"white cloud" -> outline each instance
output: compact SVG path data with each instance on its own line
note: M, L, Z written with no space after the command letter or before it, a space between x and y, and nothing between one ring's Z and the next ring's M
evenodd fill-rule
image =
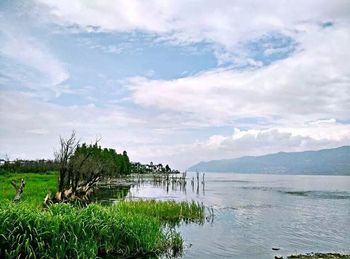
M156 147L152 147L152 152L149 147L139 147L134 152L145 161L156 161L160 156L163 163L176 164L180 169L185 169L200 161L205 161L217 159L224 159L235 158L248 155L261 155L283 151L288 152L293 152L337 147L345 145L350 145L350 125L334 122L327 125L317 125L311 126L306 124L291 128L278 127L265 129L254 129L246 130L234 129L233 134L229 136L219 135L214 135L203 141L197 141L191 144L181 144L173 146L160 145Z
M126 82L131 94L129 99L138 105L152 109L133 113L133 108L116 106L102 108L91 105L64 107L46 103L24 94L2 91L0 97L0 148L14 157L18 156L34 158L51 156L59 135L68 135L74 127L83 139L88 141L100 134L103 138L103 145L128 150L133 160L168 163L183 169L200 160L230 158L245 155L259 155L272 152L316 149L350 144L349 125L336 122L349 120L350 98L350 61L349 1L329 1L325 0L305 1L160 1L139 1L135 0L115 1L104 0L94 1L67 1L35 0L39 7L38 15L50 15L48 19L39 20L88 31L119 32L141 31L153 35L156 40L165 40L177 44L189 44L193 42L210 42L220 62L234 61L253 65L253 70L216 69L201 72L195 75L172 80L150 80L151 72L145 77L132 77ZM1 56L14 62L5 66L7 76L19 80L26 86L45 91L44 86L50 86L57 91L71 91L61 84L70 77L64 64L38 39L23 33L18 27L13 30L1 25L5 36L0 44ZM297 49L291 56L265 67L246 52L245 43L265 36L271 33L278 33L292 38L296 43ZM188 131L186 141L182 138L188 128L200 129L212 126L237 126L232 136L215 134L215 128L206 129L213 135L207 139L193 140L198 137ZM107 52L119 53L123 49L113 45L100 46L89 45ZM266 45L265 53L290 52L290 46L274 48ZM248 118L253 121L248 127L244 128L234 122ZM254 117L267 121L262 126L254 122ZM332 22L331 26L321 27L324 22Z
M76 129L83 141L91 141L97 136L102 136L101 145L114 148L120 152L125 149L134 161L167 163L179 169L185 169L198 161L237 157L247 155L259 155L282 151L299 151L335 147L343 145L350 145L350 124L340 124L333 118L285 126L265 126L259 128L255 126L246 130L236 128L232 135L214 135L204 140L199 140L186 144L181 142L181 135L172 124L168 124L160 118L143 117L139 118L131 113L126 113L117 106L103 108L99 108L94 105L63 107L35 100L29 95L3 92L0 96L0 118L1 130L0 145L2 152L10 155L11 159L18 157L25 158L32 158L51 157L58 144L58 135L68 136L72 129ZM169 144L163 139L180 139L176 144Z
M268 119L282 117L286 120L303 121L310 121L332 117L339 119L350 119L349 113L350 107L350 65L348 61L350 57L349 47L350 39L350 30L346 27L340 26L326 29L313 28L299 38L302 50L286 59L276 62L269 66L258 69L246 70L216 70L203 72L193 76L170 80L151 80L140 77L131 78L129 82L129 88L132 92L132 98L135 103L144 106L152 106L167 110L192 114L200 120L206 120L208 125L217 125L224 124L233 119L248 117L264 117Z
M74 128L83 141L91 142L98 136L102 137L102 145L116 148L120 151L127 149L127 145L139 142L147 141L146 137L140 134L139 130L145 125L145 120L124 112L121 108L116 106L104 108L99 108L94 105L76 106L64 107L44 102L33 98L28 94L9 92L2 92L0 96L0 123L1 127L0 136L0 148L3 153L8 153L12 159L18 156L22 158L29 158L52 157L54 148L57 147L59 135L68 136Z
M264 129L255 129L245 130L235 129L233 134L230 136L224 136L216 137L217 141L213 143L212 138L205 142L200 144L201 148L212 150L213 145L215 148L215 156L228 158L242 156L246 154L255 155L259 155L282 151L301 151L335 147L350 144L350 125L342 124L335 122L322 125L321 124L311 126L304 124L296 125L296 127L279 127Z
M163 32L167 30L169 17L171 19L170 9L166 5L159 1L157 4L151 2L148 4L142 1L110 1L106 0L96 1L75 1L73 2L65 0L59 2L53 1L38 0L37 2L43 4L48 7L51 15L57 19L57 22L70 25L77 25L84 29L90 30L94 27L98 27L99 30L106 31L122 31L143 30L151 32Z
M55 1L47 0L37 0L35 1L46 7L56 23L67 25L74 25L83 30L93 31L95 27L99 31L111 32L112 31L121 32L140 31L157 34L160 39L165 39L175 43L188 43L205 41L214 43L228 51L228 56L218 52L220 58L233 58L237 62L243 59L249 60L248 53L244 53L242 46L247 41L258 38L273 32L277 32L288 35L293 35L304 30L309 26L326 22L349 22L350 3L345 0L329 1L325 0L295 1L251 1L241 0L232 2L226 0L210 1L188 1L184 0L172 1L158 1L127 0L111 1L107 0L91 1L77 0L73 2L68 0Z
M2 41L0 45L0 55L3 59L6 58L6 62L12 62L7 65L7 69L3 72L15 82L20 82L22 86L30 87L35 89L44 87L48 88L59 85L69 78L69 74L66 69L63 63L56 58L45 45L19 28L18 27L14 28L6 23L0 26L1 37Z

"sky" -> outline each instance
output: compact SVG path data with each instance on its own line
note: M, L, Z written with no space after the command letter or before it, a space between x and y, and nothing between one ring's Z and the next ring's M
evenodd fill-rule
M248 155L261 155L273 152L315 150L350 145L350 1L334 0L253 1L249 0L226 1L222 0L73 0L0 0L0 157L32 159L51 158L58 147L60 136L67 138L74 129L82 141L90 143L99 137L101 146L113 148L120 152L126 149L132 161L162 163L183 170L200 161L238 157Z

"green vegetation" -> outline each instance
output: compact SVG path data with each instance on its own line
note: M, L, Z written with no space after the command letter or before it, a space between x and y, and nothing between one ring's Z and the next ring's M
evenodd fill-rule
M106 207L98 204L92 204L84 208L78 208L68 204L53 204L47 209L42 208L43 196L57 185L57 173L43 174L16 174L8 173L0 175L0 258L19 258L91 258L108 256L120 256L124 257L150 255L176 255L182 252L183 241L179 233L175 232L173 226L181 222L192 222L201 223L204 219L204 209L201 204L184 202L178 203L171 201L121 201L114 205ZM18 180L23 177L27 181L21 202L17 203L12 202L15 192L9 181Z
M46 211L30 208L24 204L16 204L9 202L5 202L0 205L0 257L8 258L22 256L27 256L31 258L93 258L106 255L138 256L143 255L159 255L165 253L179 253L182 249L182 239L180 235L172 230L165 231L161 223L167 223L167 218L154 216L159 215L170 206L177 212L184 212L168 219L172 221L176 216L185 220L199 220L194 215L186 211L189 207L174 203L154 202L152 207L160 210L152 216L150 211L142 212L137 205L143 208L151 203L143 201L138 201L127 207L127 201L121 206L104 207L96 204L90 205L85 208L77 208L67 204L54 204ZM185 215L189 215L188 219Z
M22 173L45 173L59 170L59 166L57 162L52 160L43 160L45 159L37 160L22 160L16 159L18 160L12 161L4 160L2 165L0 167L0 171L10 172L15 173L13 172Z
M130 175L132 168L127 153L119 154L113 149L100 148L97 144L98 140L93 145L80 144L73 132L69 139L60 138L60 149L55 155L55 161L46 160L30 161L18 160L14 162L5 162L0 168L0 258L92 258L110 256L132 257L141 256L176 255L181 253L183 244L182 236L176 232L174 227L181 222L189 222L204 223L204 207L197 203L192 203L169 201L121 201L111 206L103 206L99 204L86 205L86 200L93 191L93 187L101 178ZM19 182L23 178L25 182L24 191L18 202L12 202L18 187L13 181ZM148 169L155 169L160 172L171 173L170 166L152 166ZM57 172L48 172L55 169ZM55 195L45 196L50 193Z
M130 212L144 215L154 217L161 220L163 222L170 224L177 224L182 221L189 222L203 223L204 219L204 207L196 202L186 202L164 201L161 202L152 200L144 200L140 201L121 201L116 204L119 210L126 213Z
M131 165L131 173L136 174L157 174L161 173L166 174L174 174L181 173L177 170L172 169L167 165L163 166L163 164L153 164L153 162L150 162L150 164L142 164L138 162L132 162Z
M122 154L118 154L114 149L108 148L102 148L96 143L92 145L88 145L85 143L77 146L76 150L71 158L71 167L75 163L79 163L82 157L90 161L85 162L85 166L90 167L92 163L103 167L101 170L103 176L109 176L114 177L112 176L126 175L131 173L130 164L129 158L125 150ZM80 168L80 170L85 169L86 171L86 168Z
M80 145L79 140L77 140L74 130L68 139L60 138L60 148L55 154L55 158L59 165L59 177L58 192L62 195L65 191L70 189L70 196L74 197L80 195L84 196L99 179L105 177L114 177L118 175L130 173L130 161L125 150L122 155L117 153L114 149L101 148L98 144L98 139L94 144L88 145L84 143ZM59 200L62 201L62 197Z
M309 192L303 191L287 191L284 193L297 196L307 196L307 193Z
M19 182L22 177L26 181L26 185L20 202L31 206L42 207L43 200L47 193L50 192L54 193L56 191L57 181L58 176L57 172L53 172L45 174L39 173L10 173L2 172L0 175L0 202L7 200L12 201L15 195L15 190L11 184L10 184L12 180Z

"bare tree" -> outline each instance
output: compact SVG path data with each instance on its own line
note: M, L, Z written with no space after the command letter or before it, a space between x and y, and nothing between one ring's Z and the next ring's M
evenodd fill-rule
M67 140L61 137L60 138L60 148L58 152L55 152L55 157L56 159L59 163L59 182L58 191L62 193L67 185L69 185L68 181L70 180L71 176L72 175L68 175L70 170L69 169L69 161L72 156L75 152L76 149L79 144L79 140L76 139L76 134L74 130L73 131L71 135Z
M77 152L81 141L77 140L75 131L73 131L70 137L66 139L60 137L60 149L55 154L55 158L59 165L59 178L58 191L52 199L50 193L45 197L44 204L46 206L51 203L78 200L86 200L88 196L91 192L94 186L99 180L104 167L104 166L100 161L96 161L90 152L85 153ZM96 147L100 139L96 139L95 143Z

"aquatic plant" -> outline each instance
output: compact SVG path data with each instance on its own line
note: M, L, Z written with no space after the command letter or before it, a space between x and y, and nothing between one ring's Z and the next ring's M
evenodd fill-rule
M130 213L136 213L157 218L161 220L164 223L173 224L177 224L183 221L186 222L204 223L204 217L205 211L203 205L194 201L190 202L163 201L161 202L153 200L132 200L130 201L122 201L118 202L115 206L120 212Z
M201 205L194 203L185 203L150 201L129 201L121 202L113 206L105 207L94 203L84 208L77 208L67 204L56 204L51 206L46 210L41 210L29 206L25 203L15 204L5 200L0 206L0 258L11 258L19 257L38 258L93 258L106 255L133 256L169 254L175 255L182 252L183 239L173 228L165 228L163 223L184 220L199 222L204 215Z

